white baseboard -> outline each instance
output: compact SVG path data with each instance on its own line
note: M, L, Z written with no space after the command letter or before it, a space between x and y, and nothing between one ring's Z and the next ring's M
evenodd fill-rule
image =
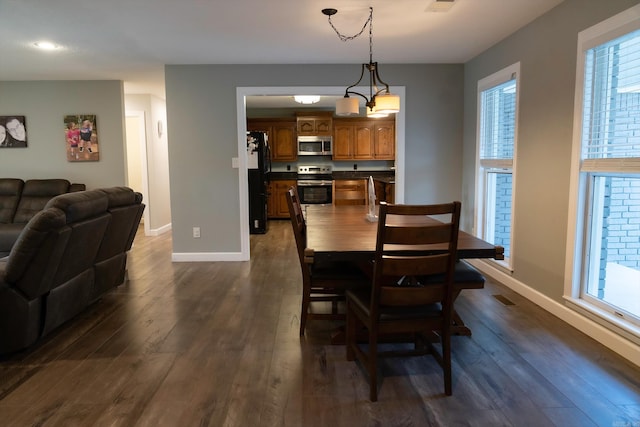
M165 233L170 232L172 228L172 224L170 223L159 228L153 229L145 230L145 234L148 236L158 236Z
M503 271L496 268L486 261L468 259L467 261L481 271L529 300L615 352L635 365L640 367L640 346L570 308L550 298L508 275Z

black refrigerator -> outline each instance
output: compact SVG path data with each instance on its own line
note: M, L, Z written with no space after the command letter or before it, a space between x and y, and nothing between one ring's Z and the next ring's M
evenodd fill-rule
M263 234L267 232L267 205L269 176L271 169L271 161L269 148L267 134L263 132L247 132L247 155L249 198L249 208L250 234Z

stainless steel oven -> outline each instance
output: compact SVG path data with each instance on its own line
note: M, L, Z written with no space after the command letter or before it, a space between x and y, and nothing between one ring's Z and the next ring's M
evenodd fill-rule
M297 187L301 205L318 204L332 204L333 199L332 194L333 181L331 176L332 170L331 166L313 166L298 166L298 172Z

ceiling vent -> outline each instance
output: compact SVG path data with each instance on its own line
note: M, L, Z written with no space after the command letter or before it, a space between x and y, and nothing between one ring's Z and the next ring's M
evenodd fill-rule
M455 0L433 0L431 4L428 6L426 10L432 12L446 12L450 10L453 6L455 2Z

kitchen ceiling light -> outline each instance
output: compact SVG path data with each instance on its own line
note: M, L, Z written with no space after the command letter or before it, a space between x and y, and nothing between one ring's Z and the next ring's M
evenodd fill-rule
M294 98L295 101L302 104L313 104L319 102L320 98L320 96L314 95L295 95Z
M51 42L45 41L34 42L34 46L40 49L45 50L55 50L59 48L59 46Z
M367 108L366 111L366 116L369 118L379 118L388 117L388 113L383 112L379 110L377 105L372 108Z
M367 26L369 26L369 63L361 65L361 75L357 82L346 88L344 97L336 102L336 115L341 116L358 115L359 111L357 99L353 99L348 95L358 95L364 99L367 110L367 116L372 118L371 114L378 113L390 114L399 112L400 108L400 101L399 96L391 94L388 84L382 81L379 75L377 62L373 62L372 47L372 30L373 8L369 8L370 13L360 32L352 36L345 36L340 33L331 21L331 16L336 14L338 10L330 8L321 10L326 15L331 26L342 41L347 41L355 39L362 34ZM365 72L365 68L369 74L369 96L364 95L351 89L360 84Z

